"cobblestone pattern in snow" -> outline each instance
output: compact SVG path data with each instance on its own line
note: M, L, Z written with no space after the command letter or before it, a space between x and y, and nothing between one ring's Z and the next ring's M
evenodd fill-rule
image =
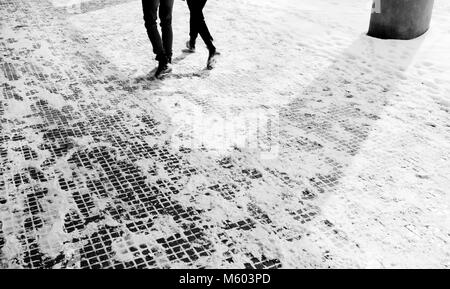
M163 81L149 81L141 76L155 64L142 22L140 1L117 0L77 1L0 0L0 163L0 258L2 267L49 268L212 268L399 267L450 267L449 173L450 111L448 65L441 60L449 45L439 37L448 33L449 6L441 2L435 17L434 30L420 39L408 42L381 41L362 36L368 17L364 1L265 1L208 1L207 12L223 55L217 68L209 73L201 69L207 52L200 50L196 55L179 54L187 33L187 11L180 1L174 9L175 49L174 74ZM223 125L235 123L229 131Z

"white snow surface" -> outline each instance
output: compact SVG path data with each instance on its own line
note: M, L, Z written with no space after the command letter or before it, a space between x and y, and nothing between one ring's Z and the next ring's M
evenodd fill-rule
M138 114L132 107L151 113L166 126L171 135L164 139L144 138L147 143L169 143L173 151L185 146L194 149L188 162L202 172L185 180L183 188L174 198L181 205L204 211L201 221L213 225L208 234L215 243L214 253L191 266L242 267L249 255L278 259L284 268L337 267L368 268L450 268L450 2L442 0L436 1L431 28L425 35L410 41L380 40L366 36L370 14L370 2L359 0L209 0L205 9L206 19L221 55L214 71L205 71L207 52L199 38L196 54L186 55L181 52L188 37L188 9L183 1L175 1L173 20L174 30L174 61L172 75L144 90L146 79L128 99L110 95L103 100L100 96L85 94L83 103L99 103L117 99L117 106L131 115ZM68 29L85 38L84 49L107 60L105 70L134 84L157 65L143 26L141 1L112 1L117 3L84 13L70 12L65 20ZM207 196L201 189L215 182L226 183L235 179L216 163L228 157L236 168L255 168L263 176L238 192L234 201L226 200L212 190ZM233 265L224 261L228 249L217 237L222 230L213 228L225 220L238 221L248 215L241 210L255 204L271 219L271 225L256 219L256 228L247 231L227 230L228 237L236 244ZM154 228L150 235L130 233L129 242L153 244L158 252L164 251L154 240L178 232L177 223L169 216L161 216L154 220ZM60 61L62 70L72 70L78 63L52 52L53 35L33 57L39 60L40 53L54 62ZM2 119L20 119L30 113L29 108L10 101ZM54 228L44 235L45 253L52 256L62 239ZM61 219L70 206L61 190L55 187L55 219ZM19 252L16 238L9 236L2 257L8 267ZM80 104L50 94L43 96L55 110L71 104L82 115ZM125 249L127 237L121 237L112 241L119 260L132 260L133 256ZM135 163L144 171L155 165L159 178L168 173L151 159L142 159ZM262 146L254 143L270 121L272 138ZM96 146L91 138L78 139L77 148ZM71 170L63 160L55 165L68 176ZM30 147L39 142L39 136L29 135ZM7 232L9 213L0 212ZM312 200L303 198L305 189L316 195ZM14 33L3 23L0 30L5 35ZM52 0L55 7L64 7L63 1ZM170 266L182 268L187 265L177 261ZM7 123L3 129L11 131L15 124ZM18 162L18 168L28 165Z

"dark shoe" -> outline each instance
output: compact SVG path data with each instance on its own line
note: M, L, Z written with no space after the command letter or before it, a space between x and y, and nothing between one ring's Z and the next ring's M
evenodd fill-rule
M195 43L192 43L189 39L186 43L186 49L183 49L183 52L188 53L195 53Z
M207 69L210 70L214 68L216 63L217 57L220 56L220 53L216 51L215 47L214 49L209 49L209 56L207 62Z
M168 60L166 59L159 61L159 64L157 69L155 73L155 78L159 78L158 79L162 78L166 75L170 73L172 70L172 69Z

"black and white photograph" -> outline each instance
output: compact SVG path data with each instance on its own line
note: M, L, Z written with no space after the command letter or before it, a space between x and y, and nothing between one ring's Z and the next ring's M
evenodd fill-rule
M0 0L0 269L122 269L175 269L171 283L209 286L240 283L267 286L276 279L270 274L287 269L450 269L450 0ZM240 275L202 276L208 271L236 270Z

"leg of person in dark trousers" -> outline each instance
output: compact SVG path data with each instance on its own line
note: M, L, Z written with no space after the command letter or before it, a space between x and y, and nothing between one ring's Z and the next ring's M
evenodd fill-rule
M208 63L207 64L208 68L212 68L213 61L215 57L219 54L216 50L216 48L213 43L213 39L205 21L203 10L206 4L207 0L186 0L190 11L190 39L187 43L187 47L191 52L195 51L195 46L196 40L199 34L201 36L209 51Z
M195 47L195 42L199 33L209 50L214 50L215 48L212 42L213 38L210 33L204 18L203 9L207 1L208 0L187 0L188 5L190 12L190 44Z
M173 37L172 26L172 13L174 0L142 0L142 4L143 8L145 25L147 32L149 38L153 48L153 52L156 54L156 59L159 63L155 76L158 76L163 73L169 72L170 68L167 64L171 62ZM161 22L162 38L158 30L157 24L158 14L158 8L159 10L159 17Z

